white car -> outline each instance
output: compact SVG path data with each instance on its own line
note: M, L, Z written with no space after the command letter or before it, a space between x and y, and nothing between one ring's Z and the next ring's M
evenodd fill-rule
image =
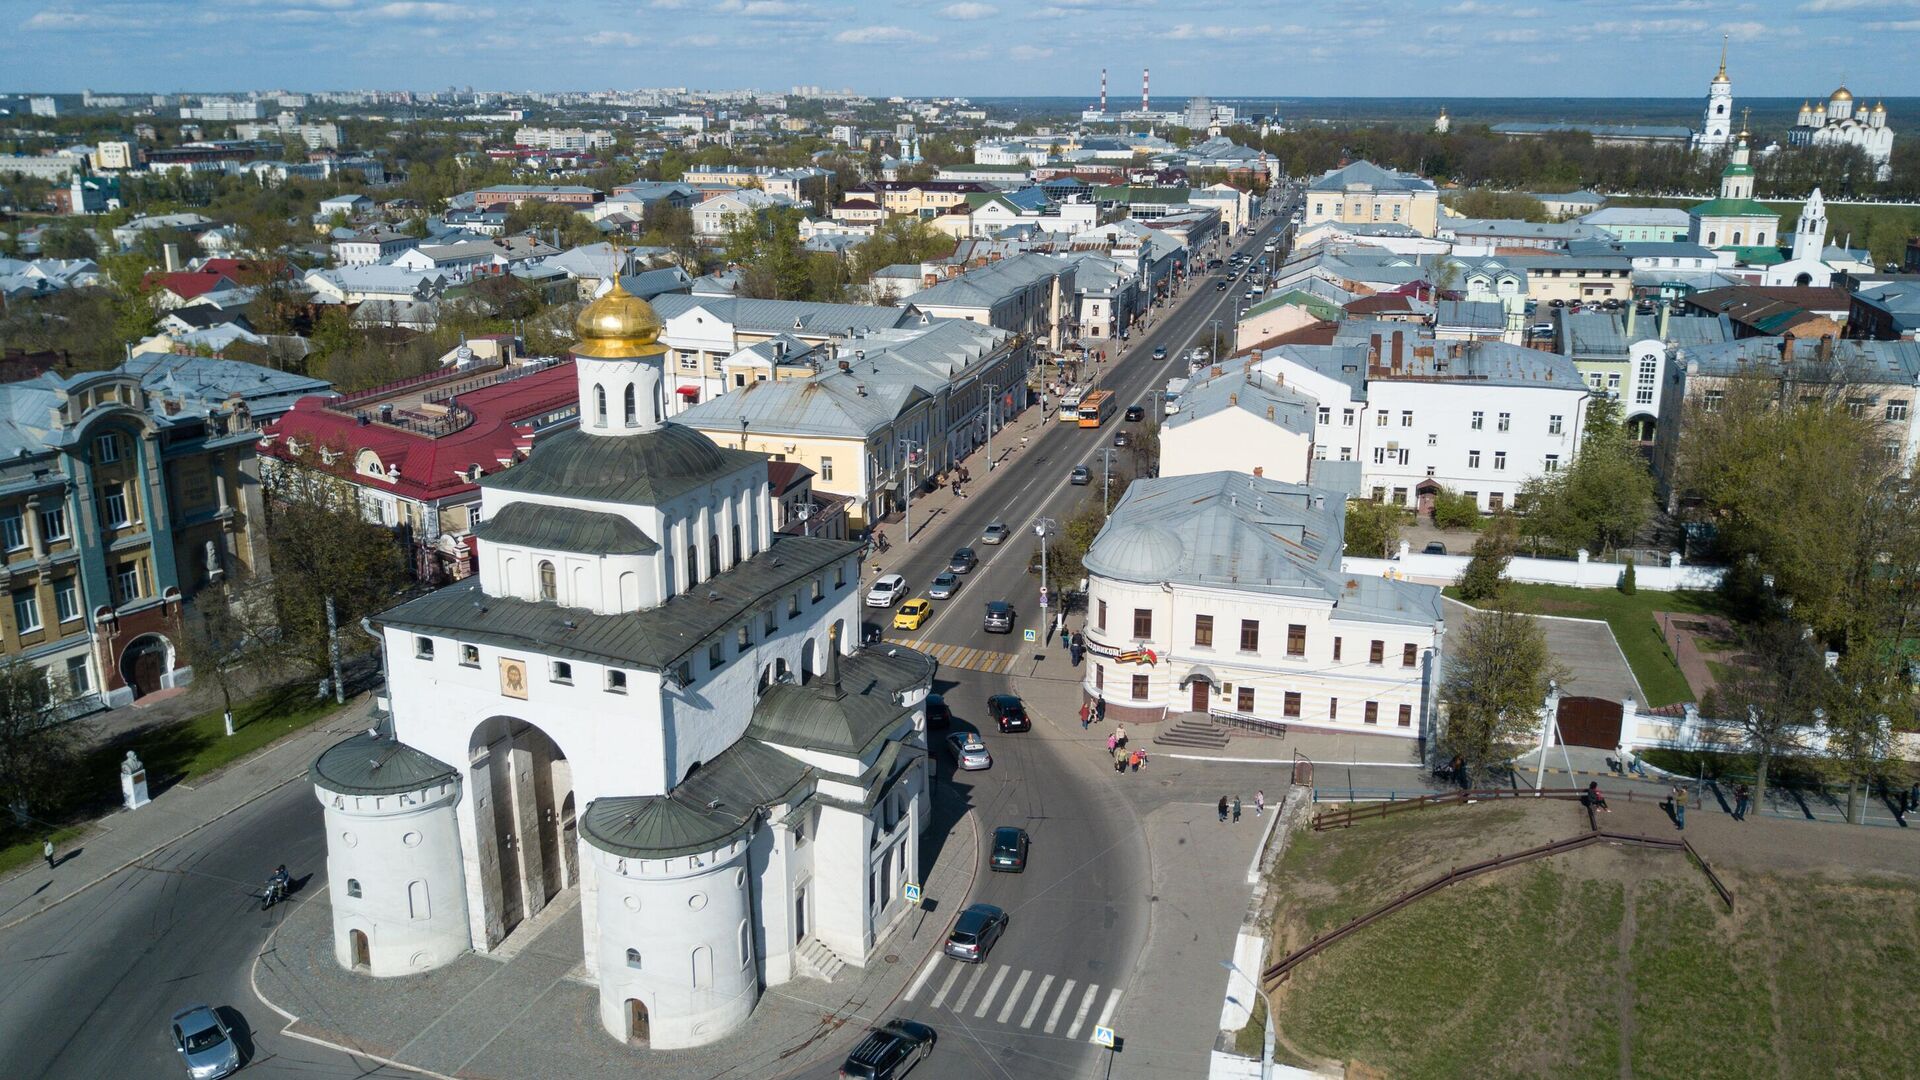
M865 601L867 607L890 608L898 604L908 591L904 577L896 573L883 575L876 579L866 596Z

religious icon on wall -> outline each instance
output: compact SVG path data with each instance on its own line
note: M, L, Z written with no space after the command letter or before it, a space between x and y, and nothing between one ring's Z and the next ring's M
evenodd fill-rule
M528 697L526 665L523 660L513 658L503 657L499 659L500 669L501 692L503 696L524 700Z

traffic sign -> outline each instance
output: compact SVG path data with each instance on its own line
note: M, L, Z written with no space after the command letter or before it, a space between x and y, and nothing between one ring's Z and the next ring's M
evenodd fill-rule
M1095 1026L1093 1033L1093 1041L1097 1044L1110 1049L1114 1047L1116 1042L1116 1036L1113 1028L1101 1026Z
M1043 586L1039 593L1039 605L1043 610L1049 606L1049 594L1047 589Z
M1023 638L1025 642L1036 642L1038 639L1037 631L1033 629L1025 629L1023 632Z
M922 887L919 883L911 882L905 882L903 887L905 901L918 904L922 898Z

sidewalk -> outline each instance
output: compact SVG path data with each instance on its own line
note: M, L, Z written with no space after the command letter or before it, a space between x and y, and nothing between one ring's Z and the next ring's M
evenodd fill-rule
M364 695L327 719L270 745L193 784L178 783L138 810L115 812L93 822L87 834L57 850L58 866L50 872L41 860L26 864L0 881L0 930L14 926L74 896L136 862L282 786L304 777L313 758L326 746L366 726L373 699Z
M924 886L930 909L907 912L879 943L866 970L848 966L831 983L804 978L764 989L746 1027L716 1043L680 1051L631 1048L599 1028L597 989L584 975L577 892L555 901L569 905L509 960L469 952L442 969L419 975L374 980L342 970L334 958L329 891L312 887L263 948L253 968L255 994L286 1019L285 1031L294 1037L442 1076L568 1080L643 1073L654 1080L785 1077L814 1070L843 1054L868 1026L883 1019L965 904L977 869L978 825L959 796L936 787L936 806L921 845L939 845Z

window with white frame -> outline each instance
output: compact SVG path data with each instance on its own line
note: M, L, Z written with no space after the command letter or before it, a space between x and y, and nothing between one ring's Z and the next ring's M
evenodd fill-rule
M104 464L117 462L120 458L120 439L118 433L106 433L95 438L95 459L96 463Z
M91 691L91 678L87 660L84 656L69 657L66 663L66 674L69 687L74 694L83 694Z
M1559 455L1549 454L1544 456L1543 468L1545 472L1555 472L1559 471L1560 465L1560 459Z
M69 539L68 520L64 506L45 507L39 511L41 531L43 541L52 541Z
M1904 421L1908 418L1909 410L1909 401L1905 399L1893 399L1886 404L1885 417L1887 421Z
M1511 414L1506 412L1500 412L1497 418L1497 430L1501 432L1506 432L1510 430L1511 424Z
M14 592L12 597L17 633L22 634L40 630L42 626L37 596L34 589L30 588Z
M130 523L127 499L124 485L119 483L106 484L101 490L100 511L103 523L109 527L122 527Z
M0 518L0 539L6 551L17 551L27 547L27 538L23 514L17 511Z
M113 573L112 580L115 606L126 604L143 596L139 563L126 563L119 566Z
M78 619L82 615L78 592L77 579L71 577L56 582L54 588L58 619L63 623Z
M1548 422L1548 433L1551 435L1559 435L1563 433L1563 416L1559 414L1549 415Z
M1467 456L1467 467L1471 469L1476 469L1480 467L1481 459L1481 451L1477 450L1469 450Z
M1471 413L1470 426L1471 430L1482 430L1484 427L1484 412L1476 410Z
M833 459L824 455L820 460L819 478L823 481L833 481Z
M1331 407L1321 406L1317 410L1317 424L1326 425L1330 423L1331 415Z
M1413 412L1410 410L1402 410L1400 415L1401 421L1402 428L1411 428L1413 425Z
M1498 470L1505 470L1507 455L1505 451L1495 451L1493 455L1493 469Z

